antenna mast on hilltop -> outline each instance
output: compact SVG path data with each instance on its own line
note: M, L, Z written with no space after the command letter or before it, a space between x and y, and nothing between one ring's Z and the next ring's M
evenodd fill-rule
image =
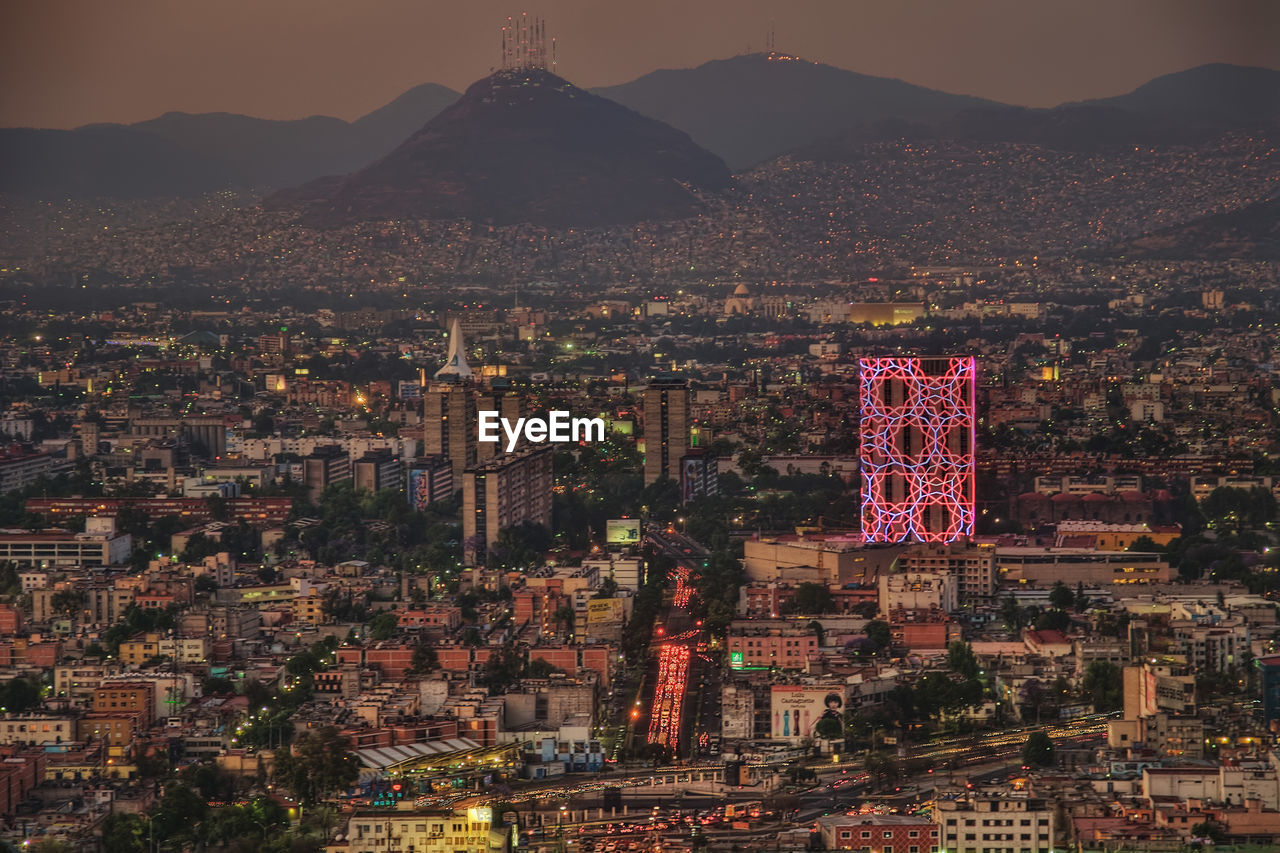
M546 45L546 34L545 19L528 17L527 13L522 13L518 22L509 15L501 29L502 60L501 68L505 70L527 71L537 69L548 70L548 53ZM556 40L552 39L551 64L553 69L555 64L554 53Z

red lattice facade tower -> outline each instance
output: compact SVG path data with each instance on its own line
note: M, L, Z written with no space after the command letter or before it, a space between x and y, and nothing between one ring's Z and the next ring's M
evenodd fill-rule
M860 359L862 511L862 537L867 543L950 542L973 534L975 515L975 415L976 365L973 357L890 357Z

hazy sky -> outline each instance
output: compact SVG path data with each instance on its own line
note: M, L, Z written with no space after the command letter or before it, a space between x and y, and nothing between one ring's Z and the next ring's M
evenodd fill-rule
M930 87L1036 107L1126 92L1155 76L1209 62L1226 62L1280 68L1280 3L1275 0L797 0L635 0L547 0L531 6L472 0L6 0L0 16L0 126L71 127L95 121L137 121L169 111L226 111L275 118L325 114L354 119L421 82L438 82L459 90L488 72L498 60L499 27L507 14L540 14L558 40L559 72L581 86L622 83L654 69L688 67L761 47L772 20L778 49L860 72L899 78Z

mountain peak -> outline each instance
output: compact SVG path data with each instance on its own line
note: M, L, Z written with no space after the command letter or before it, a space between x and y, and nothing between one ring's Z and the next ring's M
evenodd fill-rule
M781 154L885 120L928 122L948 117L964 109L997 105L991 101L932 90L895 79L866 75L772 50L710 61L692 69L655 71L627 84L593 90L645 115L686 130L697 143L719 154L733 169L743 169Z
M380 219L466 219L497 224L524 222L551 225L605 224L691 215L702 207L695 191L727 187L729 172L718 158L695 145L686 134L584 90L542 68L501 69L471 85L461 97L384 158L338 182L325 180L277 197L272 204L304 203L307 215L322 222Z
M1124 95L1084 102L1093 105L1113 106L1147 115L1156 114L1188 122L1251 128L1280 124L1280 71L1265 68L1218 63L1211 63L1157 77Z

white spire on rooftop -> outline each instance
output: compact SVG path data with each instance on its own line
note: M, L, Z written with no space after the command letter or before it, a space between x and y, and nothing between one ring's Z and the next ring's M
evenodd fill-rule
M459 319L455 317L450 328L448 352L445 365L433 375L438 379L449 377L457 377L461 379L470 379L473 373L466 360L465 353L465 343Z

